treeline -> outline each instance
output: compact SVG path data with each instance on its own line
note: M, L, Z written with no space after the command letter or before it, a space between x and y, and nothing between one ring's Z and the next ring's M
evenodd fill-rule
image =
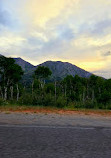
M104 78L93 75L89 78L82 78L76 75L75 77L71 76L69 76L65 77L62 81L50 81L49 79L52 73L49 69L49 68L41 66L38 67L33 75L33 80L32 84L27 87L25 87L19 82L22 77L23 73L23 72L20 66L16 65L14 60L11 58L6 58L2 56L1 58L0 56L0 96L2 101L15 102L20 105L47 106L53 106L61 108L65 107L78 108L92 108L107 109L111 109L111 79L106 80Z

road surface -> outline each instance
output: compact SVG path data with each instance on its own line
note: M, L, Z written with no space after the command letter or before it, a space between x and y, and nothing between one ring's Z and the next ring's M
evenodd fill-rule
M111 118L101 117L97 117L77 115L73 116L74 115L65 115L47 114L49 115L41 114L26 114L14 113L10 114L0 113L0 158L110 158L111 156Z

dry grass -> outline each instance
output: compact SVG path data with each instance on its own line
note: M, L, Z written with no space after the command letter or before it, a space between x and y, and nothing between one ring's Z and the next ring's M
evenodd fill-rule
M98 115L107 116L111 116L111 110L99 110L83 109L71 109L73 110L67 109L61 109L54 107L48 107L32 106L25 106L10 105L6 106L0 106L0 112L6 112L7 114L7 110L10 115L10 112L21 112L26 114L31 113L42 113L46 114L50 113L61 114L67 114L72 115L76 114L89 115Z

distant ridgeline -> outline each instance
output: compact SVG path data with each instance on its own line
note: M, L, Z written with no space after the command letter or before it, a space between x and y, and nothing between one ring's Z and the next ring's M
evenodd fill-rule
M77 75L84 78L88 78L92 75L91 73L84 70L78 67L67 62L55 61L47 61L39 65L38 66L44 66L49 68L52 72L52 74L50 78L51 81L55 80L59 81L66 77L67 75L71 75L73 76ZM21 66L25 73L24 73L22 81L23 83L27 83L27 84L32 82L32 76L37 67L37 66L36 66L34 66L28 62L27 62L24 60L20 58L14 58L16 63Z

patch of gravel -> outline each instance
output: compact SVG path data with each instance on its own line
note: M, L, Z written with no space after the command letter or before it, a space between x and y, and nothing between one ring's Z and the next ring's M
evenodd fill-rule
M34 113L21 113L5 112L1 112L0 115L0 124L5 124L22 125L31 125L46 126L44 125L53 126L73 126L94 127L106 127L110 128L111 126L111 117L99 116L83 115L79 114L69 115L63 114L65 115L57 114L52 114Z

